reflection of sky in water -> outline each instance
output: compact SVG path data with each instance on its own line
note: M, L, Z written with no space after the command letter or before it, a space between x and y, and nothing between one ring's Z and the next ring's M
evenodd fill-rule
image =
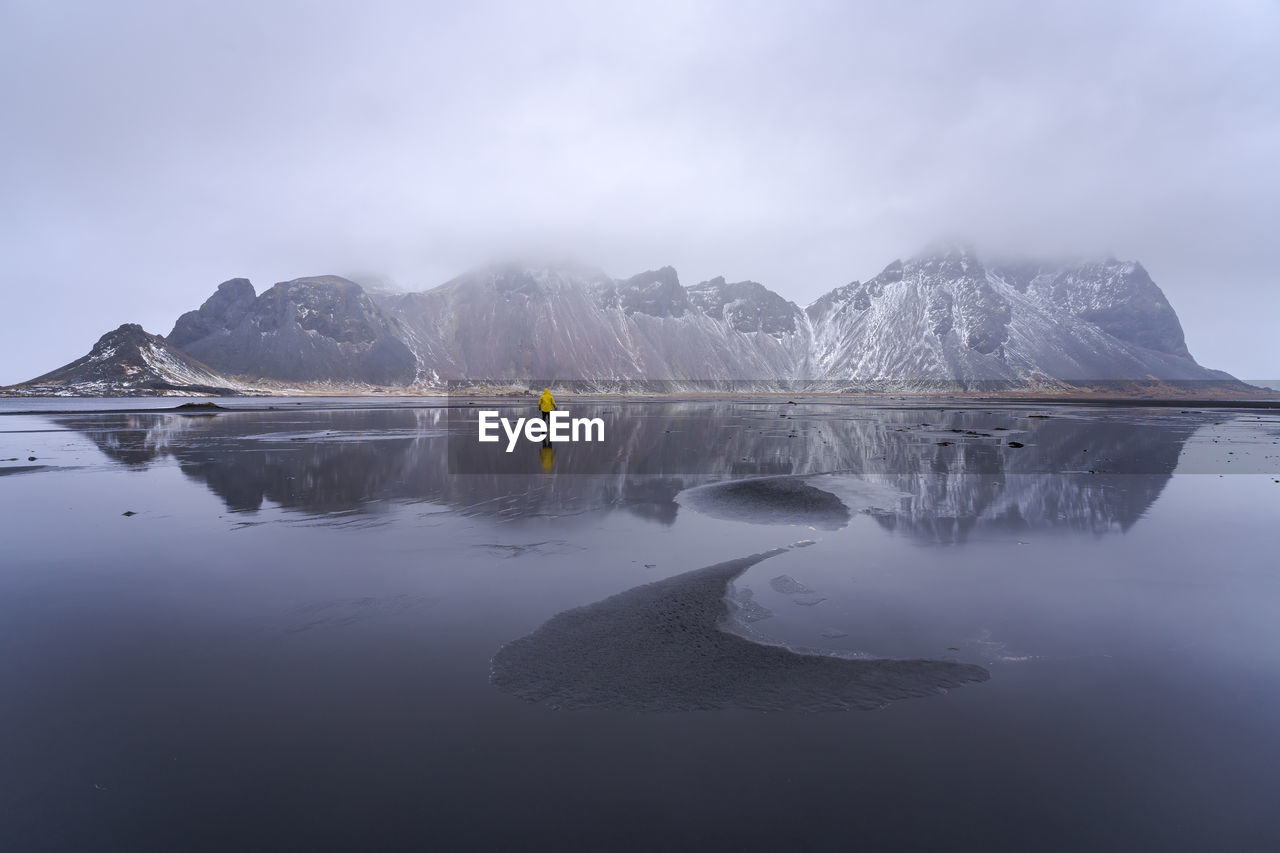
M1280 507L1275 418L1242 413L814 408L683 406L647 406L608 455L582 459L580 447L558 448L548 475L539 448L528 447L529 473L449 474L447 419L431 409L382 411L22 416L0 418L0 456L51 467L0 478L0 616L4 789L14 807L0 832L50 832L66 847L107 836L161 847L179 836L152 813L198 825L203 814L239 814L260 830L294 818L296 841L321 841L360 823L388 848L405 838L516 844L533 836L552 837L560 803L585 802L574 838L616 838L639 847L671 831L784 849L802 837L818 849L849 833L849 802L859 803L859 826L942 844L960 824L995 845L1054 847L1043 826L1073 826L1058 847L1254 848L1277 835L1268 792L1276 790L1280 701L1276 510ZM987 667L991 681L853 716L555 714L492 689L487 672L493 652L569 608L589 605L642 584L802 540L814 540L749 568L733 585L773 615L749 624L771 641L847 654L953 660ZM680 492L731 477L791 475L840 497L852 514L847 526L753 523L694 510ZM235 828L213 821L207 837L230 844ZM510 830L483 819L496 802L509 817ZM770 582L785 575L808 591ZM766 816L742 826L743 810Z

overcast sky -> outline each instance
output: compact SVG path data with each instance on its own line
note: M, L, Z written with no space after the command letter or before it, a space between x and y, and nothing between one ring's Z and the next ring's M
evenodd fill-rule
M0 383L22 381L83 355L100 334L126 321L163 335L225 279L245 275L259 288L304 275L382 276L409 290L434 286L482 262L528 253L577 259L620 277L670 263L686 285L718 275L758 280L801 304L944 237L972 240L982 253L1105 254L1142 261L1178 311L1197 360L1245 378L1280 378L1280 4L1273 2L905 2L345 3L0 0L0 241L4 263Z

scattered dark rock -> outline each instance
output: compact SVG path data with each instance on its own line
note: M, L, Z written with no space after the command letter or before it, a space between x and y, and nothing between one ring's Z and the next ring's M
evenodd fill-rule
M136 512L131 510L127 510L122 513L122 516L131 517L137 514Z
M36 461L38 457L33 456L29 456L26 461Z
M952 442L943 440L945 441L939 441L935 443L939 446L951 446Z
M785 594L806 594L814 592L788 575L783 574L773 578L769 581L771 588L780 593Z
M1021 448L1025 446L1023 443L1015 441L1009 441L1007 446L1014 448Z
M682 493L680 502L699 512L724 519L777 524L806 524L825 529L838 529L846 525L851 517L847 507L836 495L805 483L800 478L786 477L769 478L733 481L694 488Z
M224 410L226 408L212 402L201 402L197 403L194 402L190 403L185 403L174 407L173 411L205 411Z

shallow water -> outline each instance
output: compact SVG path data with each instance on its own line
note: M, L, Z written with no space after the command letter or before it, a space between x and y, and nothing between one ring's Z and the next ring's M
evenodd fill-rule
M116 400L0 419L0 850L428 849L1048 849L1279 850L1280 715L1280 419L1274 412L943 404L850 405L829 400L573 404L608 420L607 442L497 455L474 443L465 404L256 400L216 414L100 411L135 404ZM719 604L695 570L782 549L736 574ZM906 660L936 683L902 689L900 664ZM852 677L857 691L831 693L832 680Z

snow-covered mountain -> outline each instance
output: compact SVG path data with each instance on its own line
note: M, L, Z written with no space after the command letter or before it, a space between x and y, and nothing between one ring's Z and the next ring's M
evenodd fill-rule
M137 324L125 324L101 337L87 355L65 366L12 389L17 393L34 396L87 396L218 395L242 393L255 390L252 386L223 375L179 350L162 337L148 333Z
M949 247L890 265L873 279L836 288L803 310L760 284L716 279L683 288L670 266L617 281L599 271L564 266L539 268L501 266L473 272L427 292L379 298L385 310L403 322L423 379L686 380L892 384L896 387L979 387L986 383L1043 384L1059 380L1088 385L1128 380L1233 382L1227 374L1199 366L1189 354L1176 313L1140 264L1110 260L1071 266L1022 262L985 265L967 248Z
M567 266L531 268L503 265L472 272L427 292L380 298L381 305L400 320L419 361L419 376L426 381L527 379L594 380L775 380L791 378L796 371L796 352L804 352L807 323L798 308L761 287L752 298L735 293L721 279L684 289L669 266L617 281L597 270ZM792 324L788 331L776 318L762 324L749 319L754 301L768 307L757 313L772 319L782 303Z
M855 282L826 294L806 309L815 330L813 359L816 377L841 380L951 382L1063 380L1086 384L1138 379L1230 381L1228 374L1200 367L1188 353L1179 320L1166 298L1139 263L1114 261L1061 266L1025 262L984 265L970 250L951 248L903 262L895 261L868 282Z
M455 380L469 382L586 381L599 389L664 381L692 389L705 382L733 383L740 390L786 387L796 390L957 390L966 388L1099 386L1122 382L1188 382L1237 392L1254 391L1223 372L1201 367L1189 353L1177 315L1140 263L1111 260L1074 264L1002 261L985 263L966 247L946 246L888 266L872 279L835 288L803 309L754 281L728 282L721 277L684 287L670 266L617 280L596 269L572 265L496 265L471 272L422 292L368 291L350 280L328 275L279 283L259 295L245 278L225 281L199 309L180 316L166 342L216 373L275 382L427 389Z

